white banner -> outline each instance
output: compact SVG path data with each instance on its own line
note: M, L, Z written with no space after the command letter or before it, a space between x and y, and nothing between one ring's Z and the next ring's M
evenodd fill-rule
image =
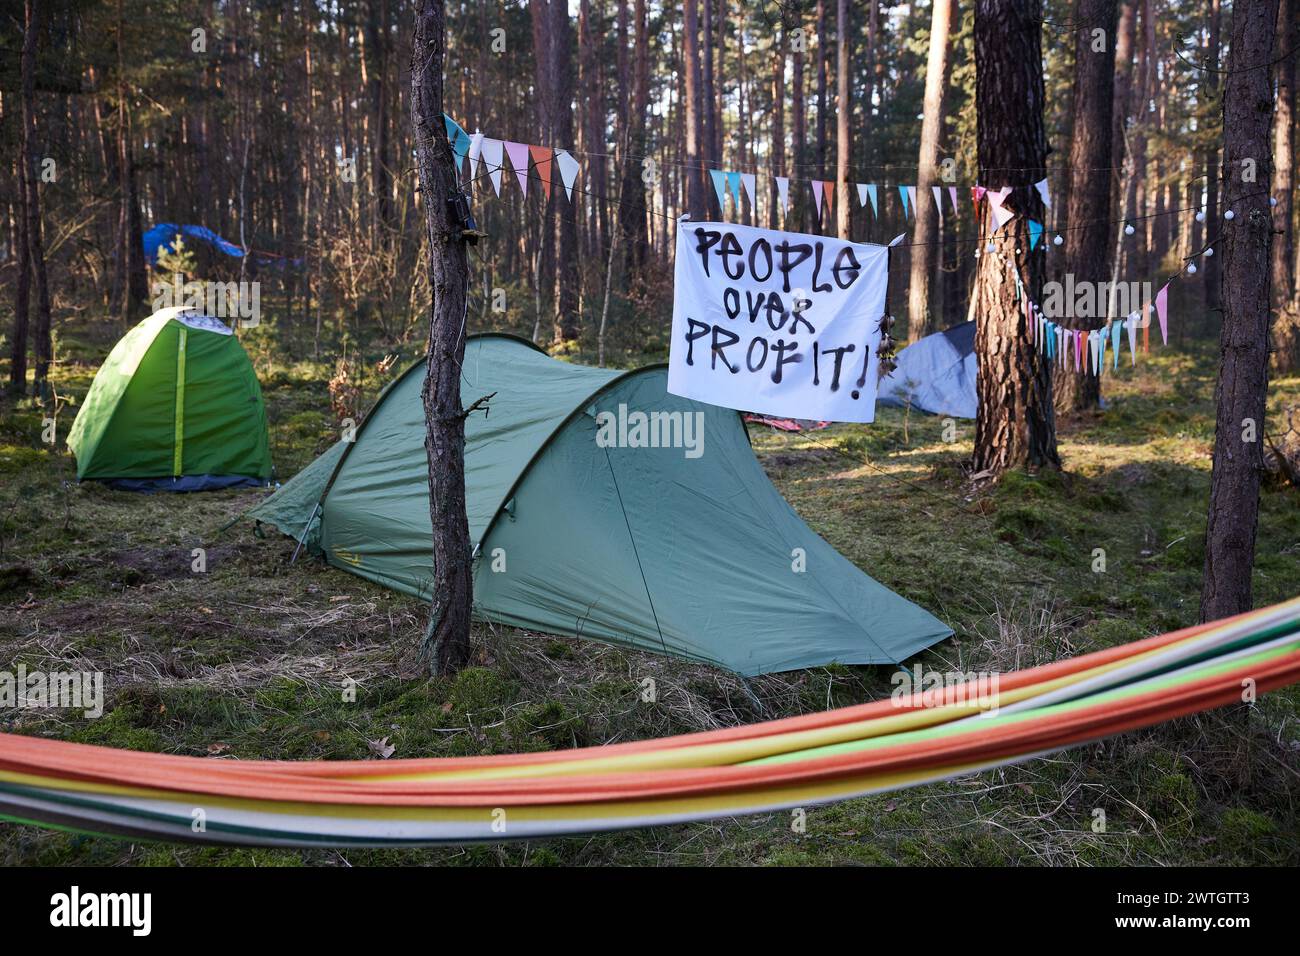
M873 422L878 378L878 348L887 287L888 255L887 247L731 224L683 222L678 223L673 320L668 389L673 394L721 406L776 416L850 422Z

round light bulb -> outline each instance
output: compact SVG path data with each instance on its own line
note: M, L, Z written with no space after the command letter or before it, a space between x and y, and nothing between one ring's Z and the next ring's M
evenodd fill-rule
M1058 234L1053 238L1053 244L1059 246L1063 244L1063 240L1062 236Z
M1188 274L1194 274L1198 271L1195 263L1189 263L1186 270Z
M1208 247L1203 254L1208 257L1212 257L1214 254L1214 250L1212 247Z
M1126 224L1124 228L1125 235L1133 235L1135 232L1135 227L1131 224Z
M1205 218L1205 214L1204 211L1198 211L1195 215L1195 220L1199 223L1204 222Z
M1269 202L1270 206L1277 206L1277 201L1276 197L1270 197Z
M991 242L986 245L986 251L992 254L995 250L995 245Z
M1230 221L1235 218L1235 212L1230 209L1225 212L1224 217L1225 219Z

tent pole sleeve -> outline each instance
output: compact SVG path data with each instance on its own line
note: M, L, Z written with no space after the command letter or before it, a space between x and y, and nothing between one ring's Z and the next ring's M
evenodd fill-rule
M175 399L175 418L173 472L174 477L182 476L183 456L184 416L184 404L186 361L186 348L187 334L183 326L179 331Z

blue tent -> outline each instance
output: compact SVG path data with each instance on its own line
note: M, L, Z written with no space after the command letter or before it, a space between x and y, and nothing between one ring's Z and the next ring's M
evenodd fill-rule
M906 347L898 353L896 369L880 383L878 402L885 405L903 406L910 403L911 407L933 414L972 419L977 415L976 385L975 323L970 321L924 338Z

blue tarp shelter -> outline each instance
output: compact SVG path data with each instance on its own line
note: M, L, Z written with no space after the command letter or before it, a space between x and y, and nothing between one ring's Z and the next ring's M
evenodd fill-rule
M924 338L906 347L898 353L896 369L880 383L878 402L885 405L904 406L910 403L911 407L932 414L971 419L975 418L977 409L976 388L975 322L970 321Z

